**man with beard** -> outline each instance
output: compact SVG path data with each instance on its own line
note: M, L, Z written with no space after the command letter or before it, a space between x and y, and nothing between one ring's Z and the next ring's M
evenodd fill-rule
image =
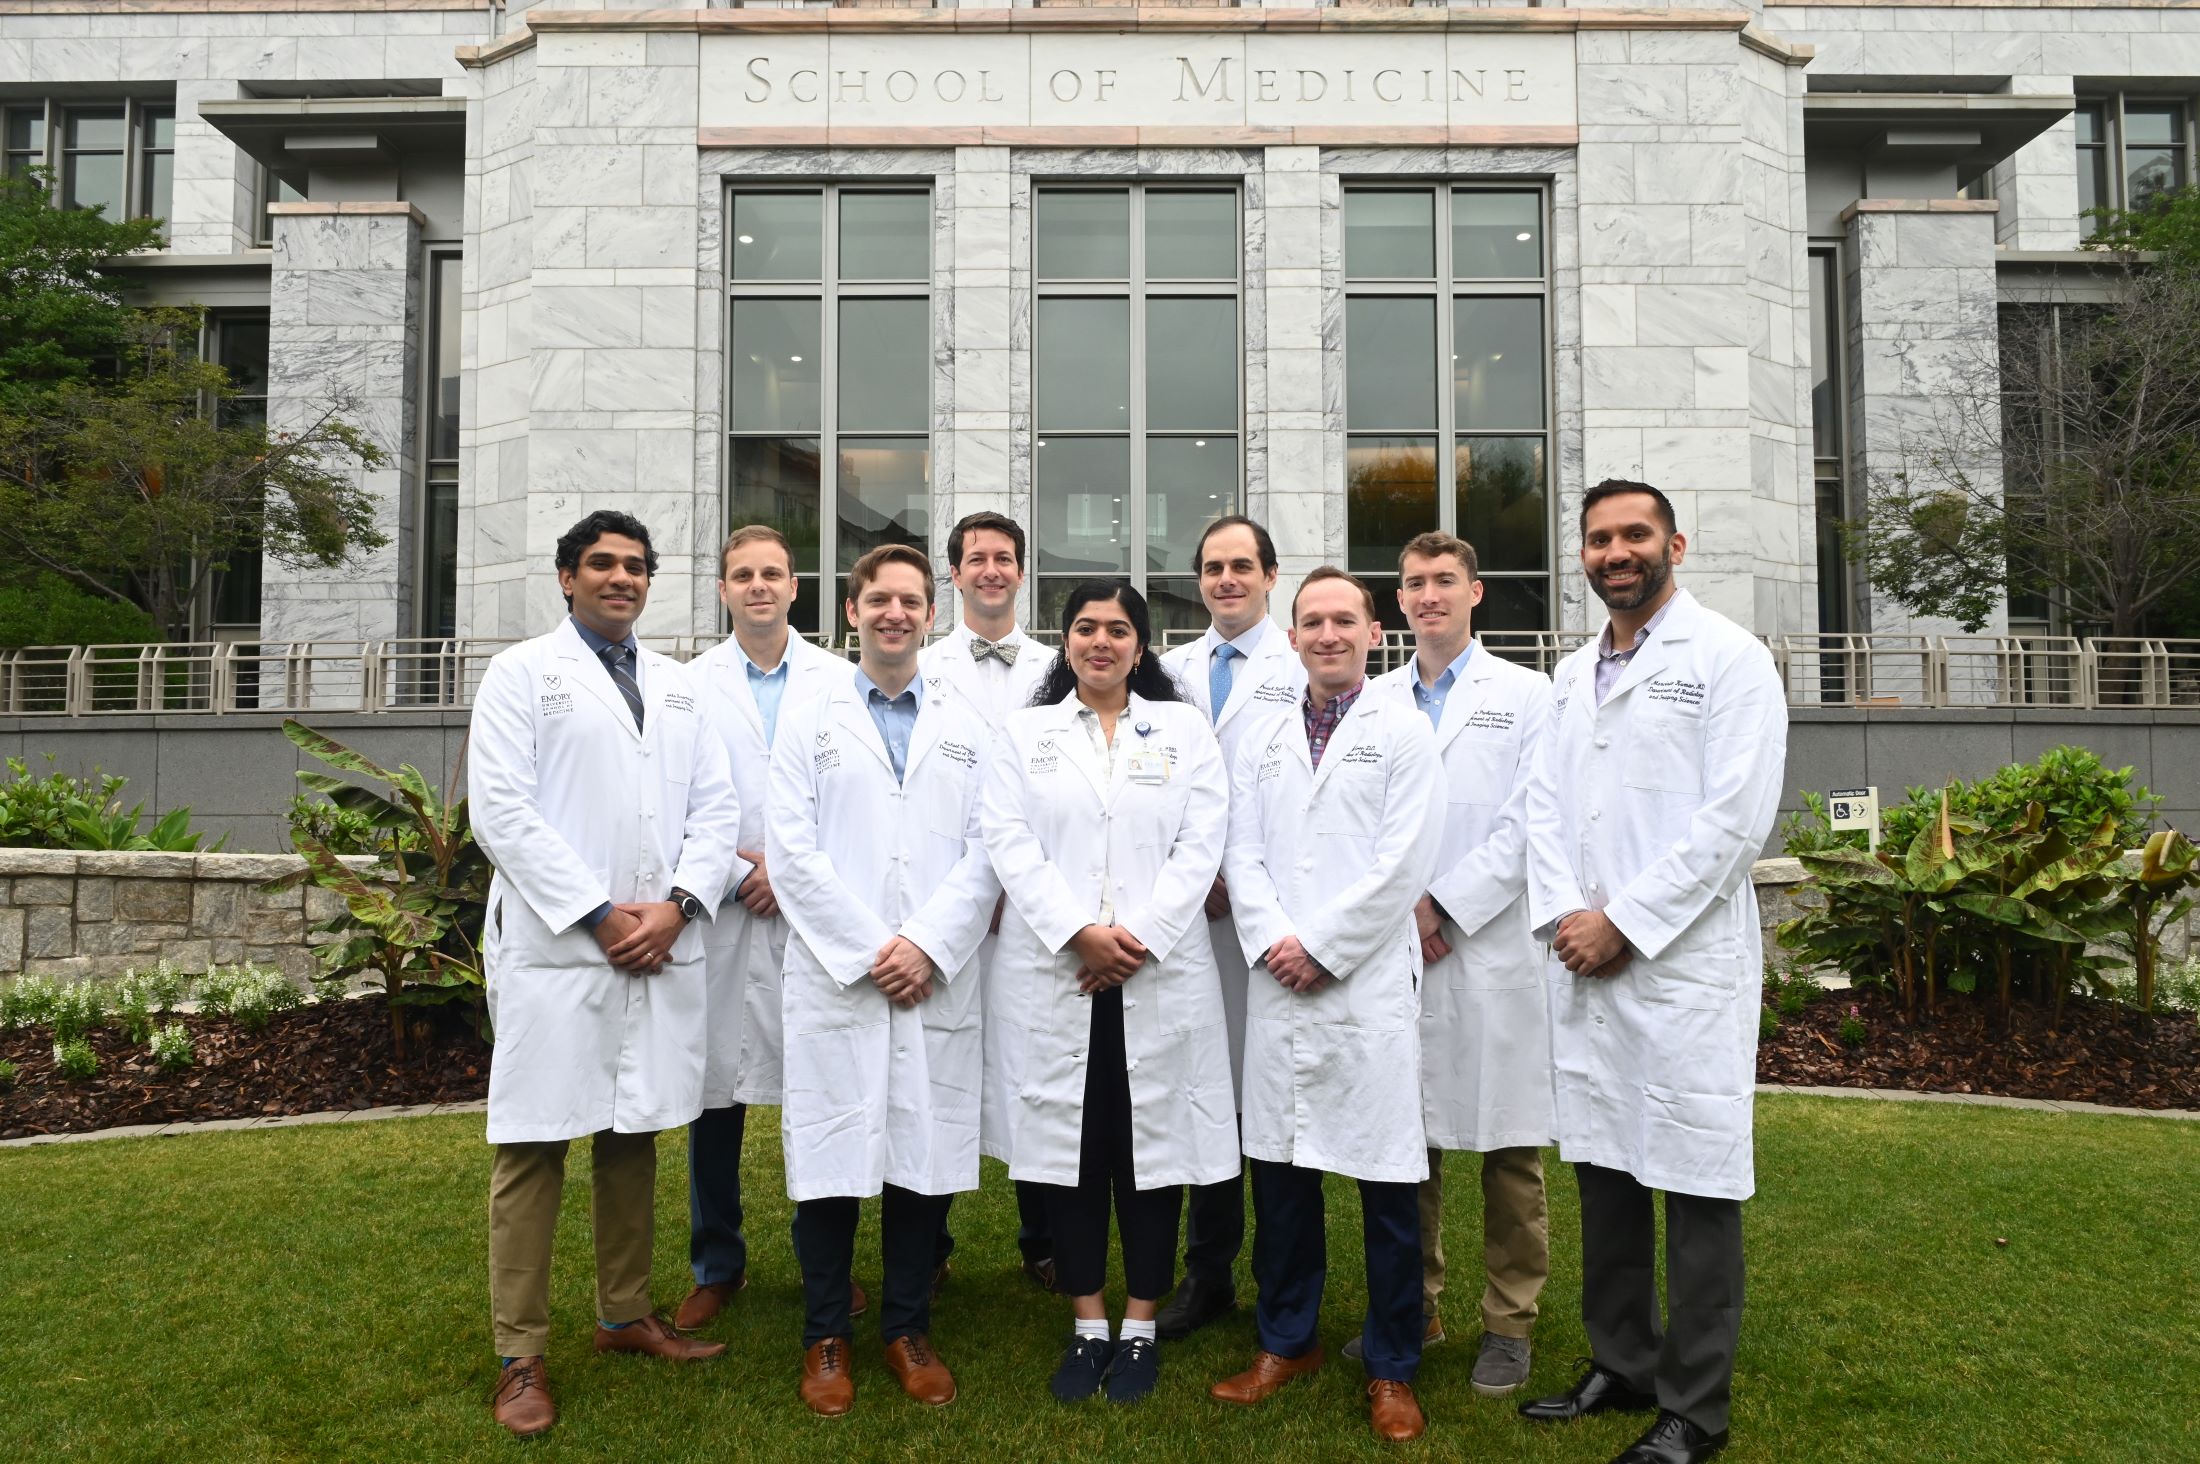
M1750 869L1772 828L1784 769L1787 721L1781 680L1761 643L1672 583L1688 547L1666 495L1644 483L1608 479L1583 497L1582 568L1610 615L1602 634L1556 668L1551 723L1528 783L1530 926L1549 946L1553 1053L1560 1155L1577 1167L1583 1239L1583 1316L1593 1358L1569 1392L1522 1405L1525 1418L1550 1423L1607 1411L1656 1411L1656 1421L1613 1464L1695 1464L1724 1448L1743 1297L1741 1202L1753 1192L1752 1118L1762 947ZM1667 1307L1659 1317L1653 1191L1665 1191Z

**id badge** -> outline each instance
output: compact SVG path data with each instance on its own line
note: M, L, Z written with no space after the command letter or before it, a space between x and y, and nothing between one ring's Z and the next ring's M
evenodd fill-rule
M1128 768L1128 777L1133 783L1155 785L1166 783L1168 776L1168 764L1158 751L1141 751L1132 754Z

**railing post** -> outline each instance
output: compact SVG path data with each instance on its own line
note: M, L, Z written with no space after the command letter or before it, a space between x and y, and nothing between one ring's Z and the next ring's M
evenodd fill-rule
M1928 637L1925 656L1926 670L1926 685L1924 689L1927 706L1944 707L1949 704L1949 673L1948 654L1945 637Z

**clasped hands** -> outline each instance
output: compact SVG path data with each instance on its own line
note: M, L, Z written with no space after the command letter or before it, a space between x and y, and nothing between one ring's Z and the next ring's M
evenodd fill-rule
M1608 979L1622 973L1633 955L1625 936L1603 911L1586 909L1567 914L1558 923L1551 949L1574 975L1597 979Z
M919 947L905 937L896 935L883 944L873 962L868 975L879 991L898 1007L913 1007L934 994L936 968L930 957Z
M677 904L671 901L616 904L592 932L611 964L633 976L654 975L662 969L672 945L687 923Z
M1150 953L1142 942L1123 926L1094 924L1083 926L1069 942L1082 963L1076 975L1080 993L1087 996L1121 985L1141 968Z
M1318 993L1335 984L1336 978L1307 952L1297 936L1288 936L1274 943L1262 957L1272 976L1287 989L1300 994Z

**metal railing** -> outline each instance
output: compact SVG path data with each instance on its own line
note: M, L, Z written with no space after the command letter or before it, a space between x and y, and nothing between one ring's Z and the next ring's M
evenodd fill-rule
M91 718L126 714L393 712L470 706L490 660L517 640L473 638L410 638L389 640L50 647L0 650L0 715ZM2200 709L2200 640L2044 636L1795 634L1764 637L1793 707L2032 708L2107 710ZM1479 638L1491 653L1547 674L1590 633L1490 631ZM1409 632L1387 632L1369 661L1376 674L1407 663L1414 651ZM714 636L645 637L645 646L685 662L718 642ZM1199 631L1169 630L1161 635L1164 650L1199 638ZM826 648L852 655L852 636L819 638ZM1033 633L1050 646L1058 635Z

